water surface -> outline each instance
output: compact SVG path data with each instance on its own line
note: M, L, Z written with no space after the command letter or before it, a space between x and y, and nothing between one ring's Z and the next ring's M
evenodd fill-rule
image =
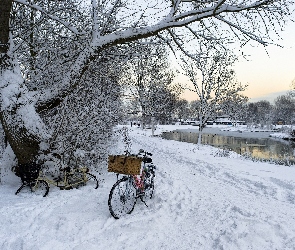
M202 144L206 144L217 147L222 148L226 148L231 150L239 154L245 155L249 155L255 158L279 161L288 161L295 162L294 155L295 145L291 142L278 139L268 138L262 138L240 137L237 132L237 136L229 136L214 134L210 134L204 133L202 136ZM165 132L161 135L165 139L187 142L192 143L197 143L198 139L198 132L172 131L174 132ZM251 136L250 134L247 136Z

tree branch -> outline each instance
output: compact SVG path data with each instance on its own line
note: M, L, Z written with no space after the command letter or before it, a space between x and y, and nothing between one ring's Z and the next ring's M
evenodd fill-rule
M92 40L88 47L83 50L78 57L63 80L63 89L57 91L53 91L49 96L44 93L39 95L39 99L37 106L42 109L47 102L56 103L66 96L70 89L77 85L91 62L97 58L101 51L116 45L133 42L133 41L158 35L161 31L168 30L174 41L183 52L184 50L178 40L170 29L176 27L183 27L189 24L213 17L222 22L239 31L250 38L264 45L267 45L267 43L254 34L242 28L236 24L231 22L220 16L223 13L234 13L252 9L256 9L274 2L269 0L257 1L248 5L244 5L240 4L235 6L226 4L224 0L220 0L216 5L197 10L192 10L176 15L175 7L176 5L172 5L173 12L171 12L160 21L154 25L139 27L131 27L103 35L99 35ZM45 11L41 8L35 5L31 5L24 0L14 0L32 7L40 11L45 14ZM47 16L59 22L58 18L51 15ZM71 29L71 28L67 23L60 21L65 25ZM177 0L175 4L181 3ZM74 33L76 30L72 29Z
M86 34L84 32L80 32L74 27L69 24L69 23L62 20L58 17L54 15L50 14L48 14L48 12L41 7L36 4L31 4L25 0L13 0L13 1L27 6L40 12L49 18L56 21L60 23L65 27L75 34L78 35L82 35Z

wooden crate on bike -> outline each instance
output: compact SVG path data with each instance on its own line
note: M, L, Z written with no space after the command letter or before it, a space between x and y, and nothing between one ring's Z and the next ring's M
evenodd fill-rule
M140 174L141 166L142 159L134 156L118 155L109 155L108 160L108 170L109 172L113 172L121 174L130 175L138 175Z

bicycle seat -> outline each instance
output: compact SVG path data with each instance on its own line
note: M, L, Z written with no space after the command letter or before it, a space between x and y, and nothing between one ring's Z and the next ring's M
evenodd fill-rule
M145 163L151 163L152 161L152 159L148 157L146 158L144 158L143 161Z

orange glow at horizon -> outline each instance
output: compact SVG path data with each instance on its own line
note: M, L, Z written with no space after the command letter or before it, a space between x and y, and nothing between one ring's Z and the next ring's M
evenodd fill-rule
M265 48L261 45L256 47L245 46L243 49L249 56L247 61L244 59L235 64L234 70L236 71L237 80L249 87L242 93L247 97L252 98L260 99L262 100L269 95L274 94L282 94L290 90L292 82L295 78L295 23L289 23L282 35L281 34L282 40L277 43L284 47L280 47L275 45L270 45ZM190 101L198 99L198 97L196 93L186 90L181 97ZM185 76L178 76L177 81L188 85L188 87L193 88L192 83L189 82Z

